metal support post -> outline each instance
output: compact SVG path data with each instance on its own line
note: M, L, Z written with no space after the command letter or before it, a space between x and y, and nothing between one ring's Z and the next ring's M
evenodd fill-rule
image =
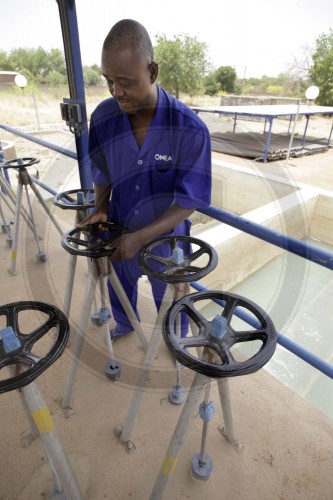
M17 194L16 205L14 225L14 235L12 245L10 265L9 264L8 273L16 276L16 264L17 252L19 232L19 223L21 207L22 195L23 187L20 181L17 188Z
M206 442L207 438L208 430L208 425L215 413L215 407L213 402L209 401L209 397L211 385L211 381L210 379L206 386L204 400L201 404L199 410L199 414L203 421L203 425L202 432L200 453L195 454L192 459L191 468L192 474L195 479L204 480L208 479L212 471L213 466L212 461L209 455L205 453Z
M97 277L94 273L90 272L88 277L88 281L82 305L82 309L73 347L73 355L69 369L66 383L63 395L61 399L61 405L64 409L69 408L74 382L75 375L82 351L84 339L86 333L89 317L97 283Z
M268 117L269 124L269 128L267 137L265 147L263 159L264 163L266 163L269 149L271 134L272 129L273 119L272 117Z
M76 268L77 259L77 255L70 254L67 275L67 279L65 291L64 304L64 309L63 311L66 317L69 318L70 309L73 290L74 280ZM83 220L87 213L86 209L81 211L76 211L75 224L76 225ZM73 242L73 247L76 248L79 246Z
M229 382L228 378L221 378L217 383L221 404L223 414L224 422L224 426L220 428L220 430L227 440L229 442L233 444L237 447L241 447L236 437L231 405L231 401L229 387Z
M45 404L41 395L35 382L33 382L27 386L22 388L22 392L30 411L32 417L38 429L47 455L50 460L50 465L55 478L55 488L58 494L64 492L69 500L84 500L78 484L54 426L54 422L48 408Z
M120 302L126 314L132 325L133 329L136 333L143 347L144 351L146 351L148 346L148 342L146 338L140 323L126 294L115 270L110 260L107 260L111 271L108 277L110 282L117 294Z
M143 390L146 385L159 343L162 337L161 330L164 317L166 313L173 301L174 296L172 287L169 283L165 290L164 295L157 317L147 349L143 365L140 371L137 383L131 402L124 426L118 426L115 428L115 432L120 438L121 443L126 444L128 452L136 450L130 438L143 394Z
M306 135L308 127L308 126L310 115L306 115L306 123L302 138L301 145L303 147L305 143Z
M181 383L181 364L176 359L176 383L169 392L168 397L170 403L178 405L183 404L185 397L185 392L183 387ZM181 337L181 315L179 315L176 320L176 325L177 333L178 337ZM180 295L182 298L185 294L184 292L186 288L183 283L181 286L181 291Z
M37 198L39 202L40 202L46 213L49 217L58 231L61 236L63 235L63 231L59 224L57 222L55 218L47 205L44 200L37 188L32 181L31 182L30 186Z
M202 374L196 373L189 393L185 402L180 416L172 437L166 454L163 460L161 468L158 475L149 500L160 500L167 485L169 479L175 471L179 453L185 437L189 425L193 416L194 410L197 405L202 392L203 386L209 379Z

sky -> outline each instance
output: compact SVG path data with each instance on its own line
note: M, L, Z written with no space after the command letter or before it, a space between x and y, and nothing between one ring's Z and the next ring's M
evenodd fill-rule
M289 69L295 58L300 59L305 47L314 48L315 42L319 35L333 29L333 0L235 0L231 1L207 0L203 1L171 0L164 2L160 0L76 0L76 4L81 51L82 65L100 64L100 56L103 40L114 23L123 18L132 18L142 23L147 29L154 43L156 34L165 34L170 40L175 35L184 33L206 43L208 47L207 55L215 69L221 66L233 66L239 78L275 76ZM47 51L53 48L58 48L63 51L63 45L57 0L0 0L0 49L8 53L11 49L20 47L29 48L43 47Z

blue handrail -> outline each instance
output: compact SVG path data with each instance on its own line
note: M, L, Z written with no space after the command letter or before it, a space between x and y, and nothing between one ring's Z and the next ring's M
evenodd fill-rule
M322 266L333 270L333 254L324 250L312 246L295 238L288 236L256 223L242 217L226 211L212 205L205 209L198 209L198 211L215 219L265 241L288 251Z
M74 159L77 160L77 155L76 153L69 150L53 144L39 138L31 135L10 127L6 125L0 124L0 128L1 128L9 132L19 136L32 142L34 142L42 146Z

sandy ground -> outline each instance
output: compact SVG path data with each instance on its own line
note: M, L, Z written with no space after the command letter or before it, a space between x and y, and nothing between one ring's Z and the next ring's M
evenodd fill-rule
M70 410L64 411L57 401L64 391L68 370L73 358L73 342L83 310L83 298L87 283L87 264L83 257L78 259L70 318L72 341L60 359L41 375L36 382L53 417L58 434L70 460L85 498L89 500L145 500L149 498L182 408L168 403L168 392L175 383L175 367L165 345L161 342L142 400L131 437L136 447L136 452L129 454L114 433L115 426L124 424L144 356L143 349L135 334L114 344L115 353L122 366L122 378L116 382L107 381L103 367L110 357L104 342L105 328L88 323L83 351L76 372ZM209 426L206 450L213 462L213 471L207 483L195 481L190 474L192 456L200 451L202 422L196 409L191 419L176 467L167 484L163 498L173 500L210 498L216 500L227 498L234 500L311 500L332 500L333 496L333 430L332 421L262 370L253 375L230 379L229 383L236 436L241 445L237 447L227 441L218 430L224 423L217 382L213 381L209 399L215 402L216 413ZM43 238L41 244L48 256L48 261L42 265L35 262L36 245L28 228L21 223L16 276L10 276L7 271L10 259L10 250L6 244L4 232L0 234L0 300L2 304L20 300L37 300L63 307L69 256L60 245L60 235L38 206L34 204L39 233ZM0 500L33 500L45 498L52 479L40 438L29 441L30 427L17 391L1 394L0 461ZM290 161L288 175L300 182L314 182L321 187L333 190L333 181L328 166L332 164L332 150L325 154ZM65 179L69 180L73 161L63 162L53 155L43 157L39 167L42 179L50 180L53 189L60 191ZM149 338L156 315L147 283L141 280L139 305L143 329ZM51 206L64 232L74 225L74 215ZM16 144L20 153L32 156L39 153L39 147L18 139ZM185 368L182 372L182 382L187 393L193 378L193 372ZM249 161L218 154L219 159L232 163L249 165ZM275 173L283 167L278 163L258 166ZM57 138L63 145L71 141L68 134L60 133ZM50 164L57 165L57 175L50 175ZM23 318L29 326L36 318L28 316ZM11 140L11 136L1 133L1 139ZM56 137L50 134L50 143ZM6 207L6 216L12 218Z

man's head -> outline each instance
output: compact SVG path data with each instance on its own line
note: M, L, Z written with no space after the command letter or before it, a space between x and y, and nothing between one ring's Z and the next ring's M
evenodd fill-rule
M154 60L154 54L152 44L147 31L141 24L133 20L125 19L114 25L108 34L104 42L102 52L102 72L107 81L111 93L117 100L121 109L126 113L132 114L143 109L155 107L156 103L156 88L155 84L158 72L158 68Z

